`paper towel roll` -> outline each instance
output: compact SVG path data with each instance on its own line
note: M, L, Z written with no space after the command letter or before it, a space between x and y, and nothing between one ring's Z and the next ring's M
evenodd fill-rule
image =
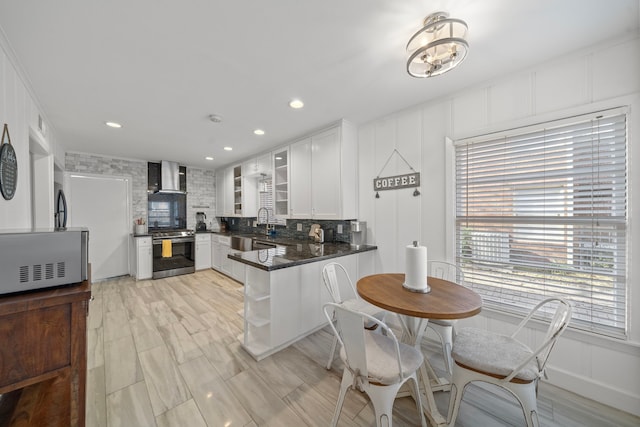
M423 246L418 246L416 241L414 244L406 246L406 256L405 279L404 287L411 291L425 293L431 291L427 283L427 248Z

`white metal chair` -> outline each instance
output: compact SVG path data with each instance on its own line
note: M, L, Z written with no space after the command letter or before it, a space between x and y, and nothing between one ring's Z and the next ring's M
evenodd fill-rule
M392 331L385 323L365 313L347 308L344 304L326 303L323 308L333 330L341 345L340 356L344 364L343 374L337 403L331 425L336 427L347 391L352 387L365 392L372 402L377 426L392 426L392 417L393 403L400 388L405 382L409 382L415 397L417 409L420 416L422 426L426 427L416 374L423 362L423 354L412 346L399 342ZM364 323L374 323L380 328L385 330L386 334L379 334L364 328ZM335 317L336 324L332 323Z
M430 319L427 326L437 334L441 343L444 361L446 370L451 374L453 362L451 356L451 350L453 343L455 320L439 319ZM464 285L464 275L462 271L457 265L443 261L429 261L429 274L430 276L442 279L462 285Z
M358 295L354 285L350 278L346 269L343 265L332 261L324 266L322 272L322 279L334 303L341 304L347 302L349 308L366 313L384 322L386 311L367 302L361 299ZM340 282L338 278L338 271L341 271L346 283L348 284L351 295L343 297L340 291ZM330 369L333 361L338 340L337 336L335 336L332 345L329 358L326 369ZM364 327L375 329L377 324L366 323Z
M458 414L465 386L472 381L482 381L500 386L510 391L518 400L523 410L527 426L539 426L536 401L537 383L539 378L545 375L545 366L555 342L568 325L571 317L571 307L568 302L561 298L547 298L536 305L520 323L510 336L473 328L461 328L457 332L452 351L452 356L455 362L453 372L448 419L449 426L454 426ZM516 336L539 310L551 308L556 305L555 310L542 343L533 351L525 344L517 340Z

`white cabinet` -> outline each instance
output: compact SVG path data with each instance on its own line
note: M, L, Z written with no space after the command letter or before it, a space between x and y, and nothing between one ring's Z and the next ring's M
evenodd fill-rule
M228 212L225 210L227 205L227 199L226 178L227 170L223 169L216 171L215 175L216 179L216 216L221 217L227 216Z
M270 177L272 174L271 152L265 153L257 157L252 158L248 160L243 163L243 175L247 177L254 177L259 178L263 174Z
M288 218L290 214L289 209L289 199L290 189L289 184L290 180L289 165L289 148L285 148L273 153L273 192L274 212L275 218L282 219Z
M249 217L256 216L258 195L257 190L257 179L258 175L251 177L243 175L244 165L237 165L216 172L216 216L223 217Z
M200 270L204 269L211 268L211 233L196 233L195 238L195 269Z
M290 218L336 219L357 218L357 205L356 201L357 189L357 136L355 126L343 120L339 125L294 143L290 147Z
M289 195L290 203L290 218L312 218L311 183L311 165L312 158L311 151L312 145L311 138L307 138L290 145L290 152L291 159L290 166L290 191Z
M152 266L153 258L152 236L144 236L142 237L134 237L135 253L134 273L137 280L149 279L152 278L153 272Z
M325 326L327 322L322 310L323 304L332 300L322 281L320 272L327 263L337 261L344 265L351 277L358 277L358 264L362 255L367 258L372 257L373 252L343 256L337 259L331 259L270 271L262 270L246 265L244 309L245 324L242 339L242 345L255 359L260 360ZM345 296L351 294L351 290L340 289Z
M212 268L218 271L221 271L221 265L222 259L221 250L221 246L219 242L219 236L215 235L211 235L211 264Z
M231 261L227 256L230 251L230 242L231 240L229 236L217 236L218 240L217 253L213 254L214 260L213 268L229 276L232 276L232 266Z

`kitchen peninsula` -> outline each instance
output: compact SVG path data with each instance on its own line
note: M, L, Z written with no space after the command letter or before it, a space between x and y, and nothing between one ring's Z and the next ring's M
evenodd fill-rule
M345 266L352 280L356 278L373 272L373 258L377 246L369 245L352 245L348 243L318 243L303 241L290 241L285 245L280 245L275 248L233 253L227 256L231 259L246 265L244 286L244 334L238 337L243 346L256 360L260 360L286 347L323 327L327 323L321 307L332 299L321 280L322 267L331 262L338 262ZM341 283L341 295L351 295L351 291L346 283Z

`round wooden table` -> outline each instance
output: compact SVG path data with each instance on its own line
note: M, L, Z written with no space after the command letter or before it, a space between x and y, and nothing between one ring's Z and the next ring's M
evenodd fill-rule
M432 277L427 277L427 282L431 289L430 293L421 293L409 291L402 286L404 282L404 274L394 273L378 274L362 277L357 283L357 291L362 298L370 303L390 311L409 316L422 318L439 319L459 319L473 316L481 312L482 302L481 298L477 293L470 289L449 281Z
M405 274L389 273L366 276L357 281L357 290L361 298L372 304L387 310L400 314L399 318L403 329L402 341L420 350L422 338L425 332L429 319L460 319L470 317L480 313L482 306L481 297L473 290L443 279L428 277L427 282L431 289L429 293L412 292L402 286ZM423 405L426 414L430 421L431 425L442 426L447 425L447 421L440 413L437 408L433 391L450 390L450 383L447 379L438 377L426 357L420 369L420 376L424 389L426 401Z

